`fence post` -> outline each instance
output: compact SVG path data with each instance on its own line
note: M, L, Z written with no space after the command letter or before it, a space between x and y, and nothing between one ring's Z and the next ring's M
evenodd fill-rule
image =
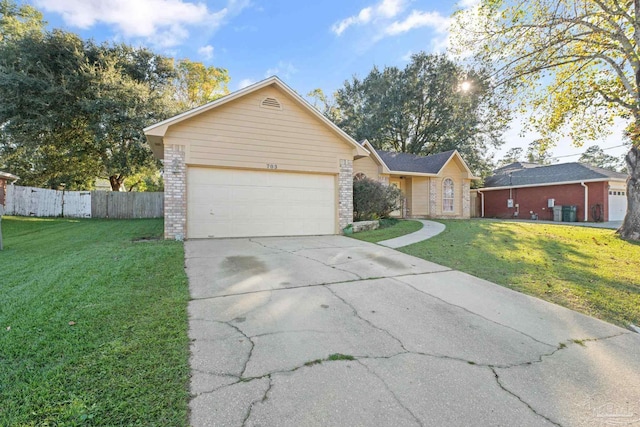
M2 217L4 214L4 205L0 205L0 251L3 251L2 232Z

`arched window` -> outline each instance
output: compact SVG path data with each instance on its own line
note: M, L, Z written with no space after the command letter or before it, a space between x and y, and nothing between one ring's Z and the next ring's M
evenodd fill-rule
M454 183L452 179L446 178L443 182L443 194L442 198L443 202L443 212L454 212Z
M360 172L354 175L354 181L356 181L361 180L366 178L366 175L364 173Z

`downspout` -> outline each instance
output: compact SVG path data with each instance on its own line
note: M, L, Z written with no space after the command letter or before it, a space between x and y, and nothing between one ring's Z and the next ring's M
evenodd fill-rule
M584 222L588 222L588 211L589 213L588 204L588 193L589 195L588 186L583 182L581 182L581 186L583 186L585 190L584 191Z
M482 191L478 190L476 190L479 195L480 193L481 197L481 217L484 218L485 214L485 207L484 194Z

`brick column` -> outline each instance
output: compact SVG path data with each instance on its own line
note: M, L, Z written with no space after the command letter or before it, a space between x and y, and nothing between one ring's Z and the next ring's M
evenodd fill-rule
M339 203L339 226L341 230L353 222L353 161L346 159L340 159L340 170L338 179Z
M185 147L180 145L165 145L164 150L164 186L165 190L164 199L164 235L165 239L183 240L185 237L186 227L186 177L185 154Z
M462 189L463 193L462 198L462 217L466 219L470 218L470 182L466 180L465 180L463 184L463 188Z
M437 215L437 198L439 193L437 187L436 180L432 178L429 183L430 187L429 194L429 215L433 217Z

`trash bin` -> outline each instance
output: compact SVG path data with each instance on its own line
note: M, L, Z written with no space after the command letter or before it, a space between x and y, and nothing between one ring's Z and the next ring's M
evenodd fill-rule
M576 222L577 220L577 206L575 205L571 205L567 206L562 206L562 221L565 222Z
M561 222L562 220L562 210L563 206L561 205L557 205L553 207L553 221L557 222Z

